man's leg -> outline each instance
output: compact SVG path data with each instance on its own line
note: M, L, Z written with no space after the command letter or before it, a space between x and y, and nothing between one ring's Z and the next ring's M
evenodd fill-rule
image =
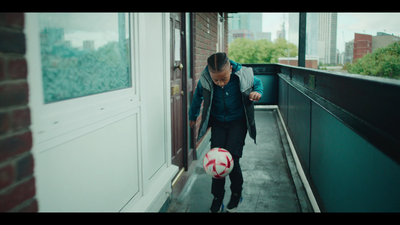
M226 136L227 138L228 131L227 127L221 122L217 121L212 123L214 124L213 125L211 131L211 148L215 148L219 147L221 148L225 148ZM223 198L225 192L224 188L225 182L225 178L219 179L212 178L212 188L211 192L214 196L216 198Z
M211 148L217 148L215 147L225 148L225 144L228 131L226 124L218 121L214 122L213 120L211 131ZM225 192L225 178L220 179L212 178L212 182L211 191L214 197L212 205L210 209L211 212L218 212L221 207L223 200Z
M229 203L227 207L227 211L231 212L236 211L238 205L240 201L243 183L243 177L239 161L242 155L243 147L244 147L247 131L246 120L242 120L240 121L234 121L231 125L228 133L226 146L227 150L231 152L234 162L234 166L229 176L231 183L231 187L230 185L232 195Z
M242 190L243 181L243 177L239 161L240 157L241 158L247 132L246 119L242 120L236 121L231 122L231 123L227 137L226 145L226 149L233 155L234 165L233 169L229 175L231 182L231 189L232 193L236 193L240 195Z

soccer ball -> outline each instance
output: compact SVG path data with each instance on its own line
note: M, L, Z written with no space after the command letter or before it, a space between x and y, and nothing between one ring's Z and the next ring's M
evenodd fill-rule
M203 161L203 167L208 175L212 176L211 177L220 179L226 177L232 170L234 165L232 155L226 150L222 148L214 148L207 152L206 154Z

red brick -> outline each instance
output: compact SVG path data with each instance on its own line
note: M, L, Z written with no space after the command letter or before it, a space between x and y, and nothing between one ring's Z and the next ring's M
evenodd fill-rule
M29 179L29 180L19 184L15 187L14 187L7 191L0 194L0 212L5 212L9 211L18 205L29 199L33 198L35 195L35 178L33 177Z
M22 59L10 59L9 62L8 67L9 79L26 79L27 75L27 63L25 58L20 58Z
M6 24L11 27L22 28L24 27L24 13L5 13L5 16Z
M30 113L30 109L28 108L24 108L26 109L22 109L14 110L12 113L12 127L14 131L24 128L28 128L31 123Z
M25 206L19 209L18 212L38 212L38 203L36 199L34 199L34 200L30 202Z
M8 186L13 183L15 175L14 167L11 164L7 164L7 165L0 168L0 190Z
M353 61L354 61L359 58L362 58L365 54L373 52L372 51L372 35L363 34L355 33L354 41L353 56Z
M27 132L22 134L16 135L0 140L0 161L3 161L9 158L28 151L31 149L32 145L32 135L30 131Z
M19 181L23 179L28 176L32 175L34 171L34 163L33 156L30 154L18 160L16 164L16 180Z
M0 135L6 133L10 128L10 118L7 112L2 112L4 113L0 113Z
M0 81L5 80L6 78L4 69L5 67L5 61L1 56L0 58Z
M0 52L4 53L8 53L25 54L26 50L25 39L25 35L23 32L16 30L4 29L0 29L0 44L1 42L0 48Z
M0 26L5 26L6 22L6 13L0 13Z
M27 82L20 82L22 83L18 83L12 84L14 83L8 84L4 84L0 85L0 107L6 107L20 105L29 103L28 102L28 87Z

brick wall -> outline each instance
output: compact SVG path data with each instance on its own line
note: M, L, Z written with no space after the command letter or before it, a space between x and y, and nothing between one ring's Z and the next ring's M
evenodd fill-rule
M194 68L194 72L195 88L196 86L201 74L207 64L207 58L212 54L216 52L216 44L218 40L217 36L218 34L218 13L211 13L195 13L194 18L194 23L193 27L194 31L194 47L193 45L194 53L194 61L193 65L195 69ZM227 13L224 13L224 36L225 52L228 53L228 24ZM200 114L197 119L196 132L197 132L200 125L201 119L201 109ZM201 140L197 144L196 149L201 141ZM196 141L198 133L196 133Z
M353 63L355 59L362 58L365 54L370 53L372 53L372 35L363 34L355 33L354 43L353 54Z
M297 58L289 59L284 59L280 58L278 63L286 65L297 66L298 66L298 62ZM318 63L317 59L306 59L306 62L305 67L308 68L318 69Z
M29 100L29 92L27 80L27 63L24 56L26 51L24 28L24 13L0 13L0 212L14 211L15 212L34 212L38 211L38 206L35 196L35 179L33 175L34 167L34 161L31 153L32 141L32 135L29 128L30 124L30 111L27 105Z

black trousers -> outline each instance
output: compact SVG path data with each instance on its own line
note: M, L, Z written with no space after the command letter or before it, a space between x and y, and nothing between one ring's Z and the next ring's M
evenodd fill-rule
M233 158L234 162L234 166L229 176L231 183L230 187L232 192L241 195L242 188L243 182L243 177L239 161L240 157L241 158L247 132L247 126L245 118L239 120L228 122L220 122L213 118L212 117L211 140L211 148L220 147L225 149L229 151ZM223 198L225 191L224 187L225 183L225 178L219 179L212 178L212 185L211 192L215 198Z

